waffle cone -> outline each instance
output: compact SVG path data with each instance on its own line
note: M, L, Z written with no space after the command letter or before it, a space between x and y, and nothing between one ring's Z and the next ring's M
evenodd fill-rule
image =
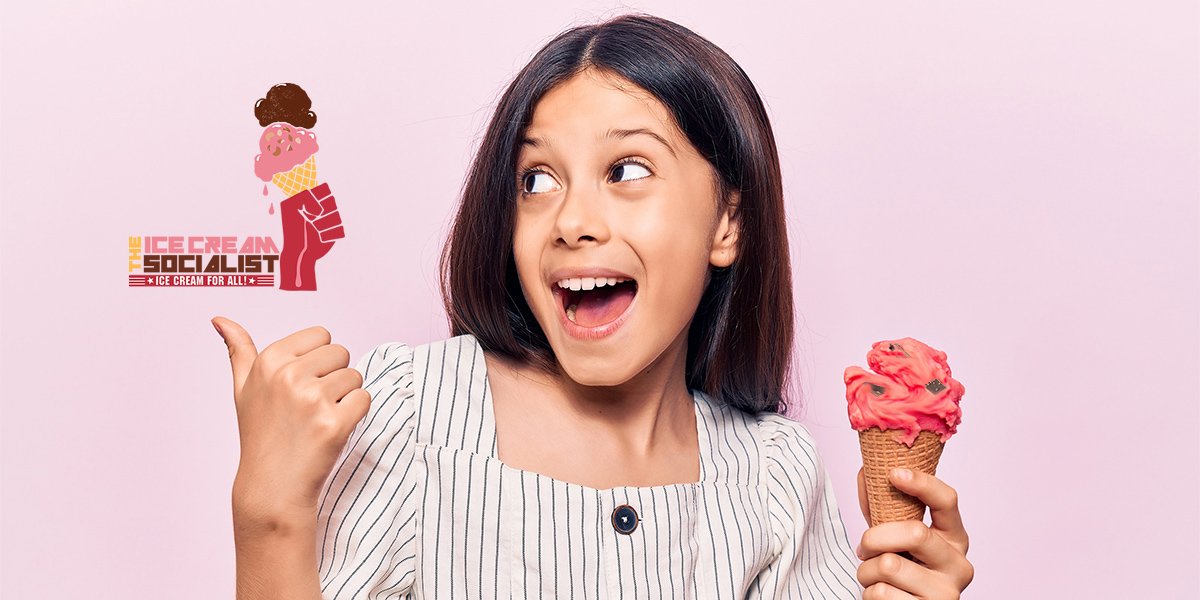
M288 171L274 174L271 181L284 192L285 196L290 197L302 191L313 188L317 182L317 173L315 165L315 153L304 162Z
M918 499L898 490L890 483L888 475L893 468L902 467L935 475L944 444L937 433L922 430L910 448L896 440L899 430L880 430L877 426L859 432L869 507L871 527L886 522L912 519L922 521L927 506Z

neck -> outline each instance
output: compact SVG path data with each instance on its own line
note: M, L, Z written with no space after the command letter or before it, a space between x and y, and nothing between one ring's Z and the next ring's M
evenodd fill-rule
M688 390L686 380L687 327L680 334L657 359L628 381L614 386L590 386L578 384L563 372L556 376L555 387L562 392L561 405L567 413L615 444L613 450L636 456L649 456L663 441L686 439L694 427L694 401Z

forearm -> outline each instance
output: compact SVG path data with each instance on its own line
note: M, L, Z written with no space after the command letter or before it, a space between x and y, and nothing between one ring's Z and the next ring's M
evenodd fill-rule
M315 540L316 519L305 516L267 519L240 514L235 508L234 531L236 554L236 600L321 600Z

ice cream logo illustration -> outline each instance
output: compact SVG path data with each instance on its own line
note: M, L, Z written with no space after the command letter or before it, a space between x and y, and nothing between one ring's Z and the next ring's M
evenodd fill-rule
M254 160L254 174L263 181L263 195L269 195L269 184L276 186L286 197L279 205L284 239L279 264L280 290L316 291L316 262L330 251L335 241L345 237L342 219L328 183L318 183L316 157L319 147L317 136L312 130L317 121L310 98L300 86L292 83L282 83L273 86L255 103L254 114L263 130L259 140L259 153ZM274 214L274 202L267 212Z

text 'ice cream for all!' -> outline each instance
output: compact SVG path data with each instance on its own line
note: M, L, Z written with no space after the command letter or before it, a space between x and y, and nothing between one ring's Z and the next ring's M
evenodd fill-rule
M843 371L851 427L859 432L872 526L885 522L911 519L922 520L926 506L919 500L896 489L887 478L892 468L903 467L935 475L944 444L954 435L961 420L960 400L965 392L964 386L952 377L946 354L912 338L876 342L866 356L871 371L855 366L848 367Z

